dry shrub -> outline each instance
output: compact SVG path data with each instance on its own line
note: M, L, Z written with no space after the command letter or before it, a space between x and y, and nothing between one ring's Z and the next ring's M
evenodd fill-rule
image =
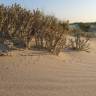
M89 36L86 35L86 37L82 37L82 32L81 32L78 30L74 30L74 36L70 39L69 40L69 46L68 47L74 50L80 51L84 51L89 52L89 40L90 40Z
M9 6L0 5L0 33L2 32L6 35L4 36L0 36L4 42L6 39L13 42L15 46L16 45L17 47L17 43L21 45L21 42L23 42L25 46L25 48L29 48L29 44L35 37L35 47L40 49L41 48L45 48L49 51L57 55L58 55L60 51L64 48L66 41L66 34L68 31L68 22L62 22L58 20L58 19L53 16L50 16L46 15L38 9L37 10L33 10L32 12L25 9L21 7L20 6L20 5L15 4L9 7ZM22 45L21 47L23 47Z
M49 51L56 55L58 55L63 48L64 50L64 47L66 43L66 36L68 29L68 23L66 22L61 22L56 20L56 18L52 17L50 23L51 21L51 24L49 23L50 24L48 29L46 33L45 32L45 37L46 47Z

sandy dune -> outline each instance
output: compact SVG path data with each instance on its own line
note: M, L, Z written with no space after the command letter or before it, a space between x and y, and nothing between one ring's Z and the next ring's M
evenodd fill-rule
M48 52L36 51L16 51L11 53L9 53L13 55L11 56L0 57L0 96L96 96L96 40L92 40L91 43L91 49L90 53L82 52L67 52L60 54L60 56L59 57L53 56L47 53Z

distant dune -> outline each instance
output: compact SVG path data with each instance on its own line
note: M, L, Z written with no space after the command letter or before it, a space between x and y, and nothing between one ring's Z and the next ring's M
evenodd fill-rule
M0 96L96 96L96 40L94 39L93 41L93 39L89 42L91 42L90 48L90 52L89 53L85 52L75 52L77 51L72 52L68 52L60 53L59 57L51 55L48 52L44 51L35 51L27 50L15 51L8 53L11 55L9 56L0 57Z

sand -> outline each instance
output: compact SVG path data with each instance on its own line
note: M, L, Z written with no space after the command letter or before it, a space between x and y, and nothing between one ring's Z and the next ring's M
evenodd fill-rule
M96 40L91 40L90 53L84 52L67 52L61 53L58 57L56 56L51 55L47 52L26 50L24 51L16 51L9 53L13 56L8 56L0 57L0 96L96 96Z

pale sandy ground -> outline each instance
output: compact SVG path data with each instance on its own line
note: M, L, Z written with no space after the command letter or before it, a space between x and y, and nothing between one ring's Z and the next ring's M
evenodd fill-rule
M0 57L0 96L96 96L96 40L92 40L91 43L91 51L90 53L82 52L65 52L63 56L63 53L58 57L50 55L49 54L45 52L32 51L28 51L22 52L24 51L19 51L11 53L14 56ZM25 53L31 55L29 56L25 56ZM24 56L19 56L22 55Z

